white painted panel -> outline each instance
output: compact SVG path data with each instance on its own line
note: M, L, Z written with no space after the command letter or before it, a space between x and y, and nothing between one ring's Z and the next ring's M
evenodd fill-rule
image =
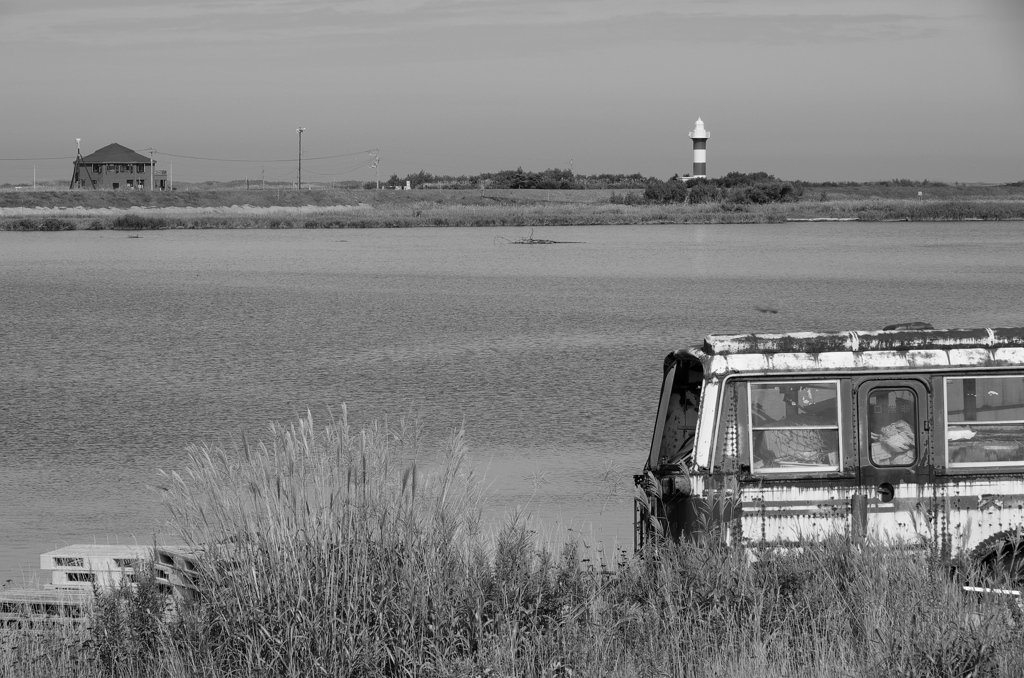
M993 358L998 364L1013 365L1024 365L1024 348L1003 348L992 351Z
M989 360L991 355L989 349L979 348L973 348L969 349L950 349L948 352L950 365L978 366L986 364Z

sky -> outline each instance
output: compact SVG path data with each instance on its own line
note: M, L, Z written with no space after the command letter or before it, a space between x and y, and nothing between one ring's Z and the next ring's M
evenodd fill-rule
M476 174L520 167L533 172L556 166L584 174L637 172L663 178L692 171L692 143L687 135L699 116L710 133L707 148L708 173L765 171L781 178L814 181L869 181L898 178L955 182L1024 181L1024 0L305 0L0 0L0 183L24 183L69 178L78 137L84 155L115 141L145 154L153 147L159 168L171 170L174 181L241 179L295 180L300 126L302 132L303 181L374 180L373 157L378 155L380 178L425 170L434 174Z

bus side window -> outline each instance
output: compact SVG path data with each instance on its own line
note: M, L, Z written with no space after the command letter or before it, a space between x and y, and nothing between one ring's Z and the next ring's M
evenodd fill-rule
M951 377L945 378L946 402L946 442L948 461L951 467L966 466L1024 465L1024 377L1014 376Z
M751 470L756 473L792 473L837 470L841 467L841 449L838 398L839 381L804 381L800 382L759 382L750 384L751 450Z
M868 428L870 436L870 461L876 466L910 466L916 461L918 448L916 434L918 426L916 396L913 390L905 388L880 388L871 390L868 399Z

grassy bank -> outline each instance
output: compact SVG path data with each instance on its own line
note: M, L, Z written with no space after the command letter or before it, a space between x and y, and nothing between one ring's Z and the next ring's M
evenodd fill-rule
M626 205L605 203L507 202L500 204L459 204L440 202L390 203L344 207L267 208L262 210L245 207L196 209L174 208L95 213L86 210L0 217L0 230L105 230L301 228L316 229L436 227L533 227L579 225L677 224L689 223L780 223L795 219L842 219L866 221L917 221L1024 220L1024 200L977 200L963 201L891 200L837 200L740 206L715 203L695 204Z
M160 621L161 602L149 577L138 587L100 596L88 630L7 630L0 646L0 676L702 676L1021 675L1024 638L1019 611L1004 600L965 595L927 550L911 553L871 546L854 550L841 538L785 554L765 553L752 565L741 551L691 544L675 545L616 563L597 562L576 542L553 554L539 547L527 525L512 517L499 529L487 529L481 519L480 481L466 465L463 432L455 431L430 454L413 425L350 430L343 410L338 421L322 427L307 419L273 430L265 443L244 443L234 450L193 446L184 472L165 477L164 497L183 542L204 549L197 581L201 600L179 608L175 621Z
M58 191L0 192L0 208L66 208L113 209L187 207L195 208L240 206L247 205L256 207L353 206L362 204L374 206L426 204L471 205L542 204L553 203L591 204L608 202L613 193L621 194L629 191L592 190L487 189L483 190L421 190L407 191L393 190L321 189L317 190L273 189L261 190L211 189L180 191L102 191L70 190Z
M928 186L916 197L918 186L843 185L805 188L798 201L760 205L723 203L685 204L643 204L640 191L584 190L425 190L403 191L331 190L219 190L159 192L133 191L67 191L0 193L0 230L174 229L313 228L393 228L431 226L498 226L619 225L661 223L778 223L793 219L842 219L872 221L1024 220L1024 186Z

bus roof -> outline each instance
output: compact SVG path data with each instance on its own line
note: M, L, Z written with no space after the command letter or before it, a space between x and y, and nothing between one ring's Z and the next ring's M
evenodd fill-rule
M734 373L823 372L887 370L923 370L933 368L967 368L1024 367L1024 328L980 328L976 329L904 329L871 331L764 333L708 336L702 345L674 354L679 359L687 355L702 362L707 377Z

